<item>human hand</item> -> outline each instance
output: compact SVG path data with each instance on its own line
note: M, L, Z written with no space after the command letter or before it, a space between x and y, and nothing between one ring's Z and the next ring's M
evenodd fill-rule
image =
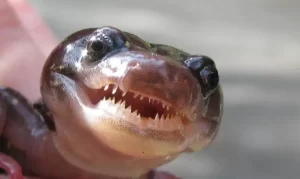
M0 37L1 41L0 46L0 85L12 87L17 90L22 92L29 100L35 100L40 96L39 89L39 80L42 68L47 56L54 47L56 42L52 35L48 30L44 23L40 19L37 14L35 14L29 5L23 0L2 0L0 3Z

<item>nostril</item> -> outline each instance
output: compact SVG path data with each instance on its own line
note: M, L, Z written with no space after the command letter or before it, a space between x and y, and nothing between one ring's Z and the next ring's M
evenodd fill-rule
M197 80L199 81L203 95L206 97L207 96L214 90L217 88L219 81L219 77L217 69L213 60L210 58L206 56L192 56L190 57L184 61L184 65L189 68L192 73Z

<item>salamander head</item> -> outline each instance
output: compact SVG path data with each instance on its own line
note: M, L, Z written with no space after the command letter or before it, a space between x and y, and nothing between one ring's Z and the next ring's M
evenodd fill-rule
M135 35L110 27L101 27L103 28L81 30L69 36L50 54L42 75L41 88L43 99L53 115L56 126L58 148L65 155L67 159L75 163L89 157L81 153L88 153L94 156L99 155L95 149L100 146L106 150L117 152L126 157L123 161L133 158L140 160L160 161L149 167L154 167L170 160L182 152L198 150L207 145L215 137L222 115L222 93L219 83L218 72L213 61L209 57L203 56L191 55L170 46L147 43ZM75 147L79 148L72 155L65 151ZM75 142L81 143L80 147ZM87 167L88 171L93 167Z

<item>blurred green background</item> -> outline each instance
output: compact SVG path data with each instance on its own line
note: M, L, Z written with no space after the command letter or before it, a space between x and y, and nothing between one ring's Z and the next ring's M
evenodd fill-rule
M296 0L231 0L217 1L193 0L185 1L173 0L157 1L129 0L125 1L109 0L28 0L42 17L59 40L77 30L84 28L110 25L133 33L151 42L168 44L182 49L191 53L208 55L214 59L219 70L224 90L225 106L223 121L217 138L208 148L198 153L183 155L178 159L162 168L188 179L296 179L300 178L300 85L300 1Z

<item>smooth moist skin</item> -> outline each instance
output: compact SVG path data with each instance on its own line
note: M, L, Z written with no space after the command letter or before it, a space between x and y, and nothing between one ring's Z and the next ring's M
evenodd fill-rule
M221 87L219 83L219 75L213 60L206 56L200 55L192 55L170 46L149 43L132 34L124 32L112 27L101 27L81 30L70 35L53 50L44 66L41 81L41 88L42 100L32 106L17 92L9 88L0 88L0 106L3 110L0 114L0 135L2 133L2 141L6 141L6 147L0 147L1 151L12 157L23 167L23 171L35 176L58 178L62 177L71 178L111 178L115 177L132 178L151 178L147 173L151 170L176 158L180 153L199 151L213 140L217 133L221 120L223 108L223 99ZM37 152L31 152L34 147Z

